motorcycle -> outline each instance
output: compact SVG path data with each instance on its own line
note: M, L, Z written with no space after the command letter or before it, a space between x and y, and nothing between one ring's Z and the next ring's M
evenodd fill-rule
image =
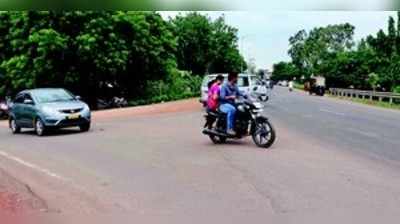
M267 102L269 100L268 91L268 90L265 84L261 85L254 87L252 92L250 93L251 97L255 98L256 99L261 102Z
M127 107L128 105L128 103L126 99L122 97L113 97L113 98L109 100L97 99L97 108L100 109L105 109L118 108Z
M235 102L237 110L236 114L234 131L236 132L236 136L226 134L226 114L219 111L216 112L208 111L205 117L206 122L203 130L203 134L208 135L212 142L216 144L221 144L225 143L227 139L240 139L251 135L254 143L259 147L268 148L273 144L276 138L276 133L274 128L270 122L269 119L261 115L263 108L261 103L246 99Z
M12 103L10 98L6 98L6 100L5 101L1 101L0 104L0 119L3 118L7 118L9 113L9 111L11 107Z

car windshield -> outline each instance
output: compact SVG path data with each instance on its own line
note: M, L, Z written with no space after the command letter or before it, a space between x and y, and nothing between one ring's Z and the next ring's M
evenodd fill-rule
M237 83L238 87L248 87L249 85L249 78L246 76L240 76L238 77L238 81Z
M251 76L250 79L250 83L251 81L252 86L261 85L261 83L259 79L255 76Z
M207 76L205 76L203 80L202 85L203 87L207 87L209 80L212 80L212 78Z
M33 95L34 97L38 102L39 103L49 103L54 102L69 101L74 100L74 98L71 94L66 91L62 89L52 89L50 90L38 90L34 91Z

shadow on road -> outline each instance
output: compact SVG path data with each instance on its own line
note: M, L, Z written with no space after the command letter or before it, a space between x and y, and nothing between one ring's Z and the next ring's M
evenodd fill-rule
M43 136L41 137L49 137L56 136L69 135L80 134L84 134L78 129L73 128L70 128L66 129L58 129L50 130ZM24 135L31 135L35 136L36 134L34 130L26 130L28 131L23 131L19 134Z
M212 140L210 140L204 144L205 146L210 147L220 148L236 150L245 149L245 150L252 149L258 149L258 147L250 142L243 139L241 140L227 140L225 143L221 144L215 144L210 141Z

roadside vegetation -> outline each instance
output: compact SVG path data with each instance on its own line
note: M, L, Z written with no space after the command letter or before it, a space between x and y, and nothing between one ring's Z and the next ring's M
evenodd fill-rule
M352 98L346 97L336 96L328 94L329 97L345 100L347 100L358 103L374 106L384 108L391 109L395 109L400 110L400 106L399 102L395 103L390 103L385 101L381 101L366 99L356 98L350 97Z
M19 90L42 87L63 87L81 96L93 106L98 98L125 97L133 105L172 100L198 95L202 76L207 73L224 72L233 70L240 71L241 65L246 64L238 49L237 29L226 24L223 17L213 20L206 16L196 13L190 13L165 20L156 12L94 11L38 11L4 12L0 13L0 97L15 95Z
M350 88L372 90L400 92L400 13L398 13L397 24L394 18L390 17L388 21L388 25L385 31L381 29L377 34L368 36L357 42L353 39L355 27L347 23L343 24L331 25L324 27L317 27L309 31L301 30L289 39L290 47L288 52L291 58L290 62L280 62L275 64L272 78L275 80L291 80L296 79L299 83L313 75L323 75L326 79L327 87Z

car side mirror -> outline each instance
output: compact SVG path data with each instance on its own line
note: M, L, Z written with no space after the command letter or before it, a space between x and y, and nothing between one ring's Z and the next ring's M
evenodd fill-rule
M81 100L81 96L75 96L76 101L77 100Z
M26 104L32 105L35 103L30 99L25 99L23 103Z

